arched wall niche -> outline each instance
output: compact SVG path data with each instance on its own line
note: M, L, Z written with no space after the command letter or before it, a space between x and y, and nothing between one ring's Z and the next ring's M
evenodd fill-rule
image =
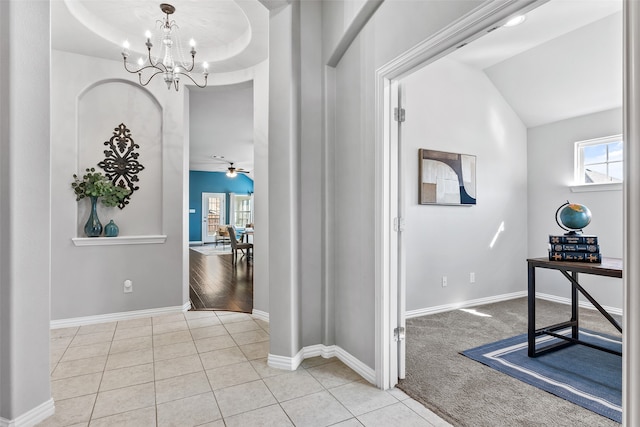
M120 124L124 124L129 131L134 143L140 145L133 150L140 155L137 161L145 168L137 173L139 189L132 194L129 204L122 209L115 207L98 206L98 215L104 227L112 218L119 228L121 236L157 235L162 233L162 166L163 144L163 108L155 96L145 88L133 82L122 79L105 79L92 84L79 93L77 100L77 168L79 174L83 174L87 168L93 167L98 171L103 171L97 164L106 158L104 151L111 148L104 143L111 139ZM87 199L78 203L77 236L84 237L84 225L89 215L90 203Z

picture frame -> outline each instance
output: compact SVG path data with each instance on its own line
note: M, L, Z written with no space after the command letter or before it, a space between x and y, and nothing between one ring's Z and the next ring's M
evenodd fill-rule
M476 156L472 155L440 151L428 149L419 149L419 193L418 197L420 205L441 205L472 206L476 204Z

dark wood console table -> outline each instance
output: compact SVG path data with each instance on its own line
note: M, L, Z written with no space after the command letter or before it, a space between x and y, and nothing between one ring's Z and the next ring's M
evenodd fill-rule
M622 327L578 282L578 273L611 277L622 278L622 260L617 258L603 258L601 264L591 263L560 261L551 261L546 258L537 258L527 259L528 265L528 356L533 357L575 344L583 345L619 355L622 353L580 340L578 334L579 327L578 292L582 293L618 331L622 333ZM572 286L571 293L571 320L537 329L536 330L535 317L535 268L546 268L560 271L570 282ZM535 338L542 335L548 335L558 338L563 341L536 349ZM561 335L556 332L571 327L571 336Z

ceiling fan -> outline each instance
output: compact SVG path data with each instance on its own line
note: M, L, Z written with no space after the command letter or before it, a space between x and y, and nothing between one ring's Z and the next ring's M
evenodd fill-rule
M234 163L233 162L229 162L228 172L227 170L226 176L233 178L233 177L237 176L237 173L244 173L246 174L250 173L250 172L243 169L234 167Z
M229 161L222 156L218 155L212 155L211 158L219 162L223 162L229 165L227 168L226 176L232 178L236 177L238 173L250 174L250 171L241 168L237 168L234 166L234 162Z

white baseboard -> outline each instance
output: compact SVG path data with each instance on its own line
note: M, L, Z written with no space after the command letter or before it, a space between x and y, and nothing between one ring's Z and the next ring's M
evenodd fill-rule
M326 358L336 357L355 372L370 383L375 384L376 377L375 370L365 364L340 347L334 345L328 346L317 344L319 345L308 346L303 348L293 357L286 357L269 354L268 359L268 365L275 368L293 371L297 369L304 359L319 356Z
M160 315L188 311L192 304L188 301L181 306L177 306L140 310L99 315L71 318L67 319L51 320L50 323L50 328L54 329L87 325L93 324L127 320L136 318L156 316Z
M8 420L0 417L0 427L31 427L41 422L55 413L55 407L53 398L36 407L24 414L23 414L12 420Z
M346 365L370 383L372 384L376 384L376 375L375 370L371 368L350 354L340 347L334 345L335 349L335 356L340 360Z
M408 310L404 313L406 318L411 318L428 315L450 311L474 306L488 304L519 298L527 296L527 291L521 291L512 293L499 295L477 299L431 307L415 310Z
M290 371L295 371L299 366L304 358L303 353L304 349L301 349L294 357L280 356L269 353L267 362L269 366L274 368L279 369Z
M189 246L203 245L203 241L189 241Z
M316 345L310 346L305 347L302 351L303 351L304 359L309 358L320 356L324 358L330 358L336 356L336 345L328 346L320 344Z
M568 305L572 304L570 298L560 297L553 295L536 292L536 298ZM602 307L610 314L618 315L622 316L624 311L620 308L605 306ZM589 309L596 310L596 307L588 301L579 301L579 307Z
M252 311L252 316L258 319L262 320L266 322L269 322L269 313L262 311L254 309Z

